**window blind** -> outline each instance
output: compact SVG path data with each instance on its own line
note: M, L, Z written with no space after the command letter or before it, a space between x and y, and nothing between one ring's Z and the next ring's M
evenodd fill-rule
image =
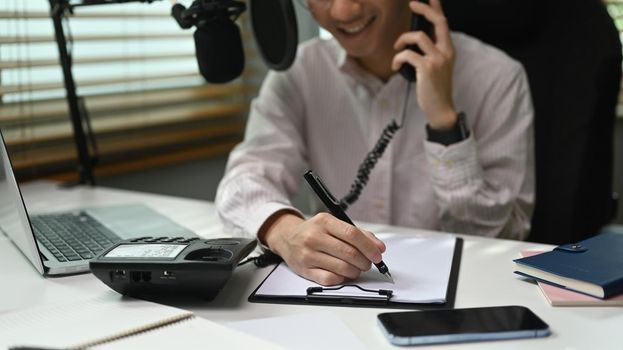
M253 42L248 15L244 14L237 22L241 28L247 64L243 76L229 83L220 85L205 83L199 74L194 51L193 30L181 30L169 14L171 5L167 0L150 3L129 3L78 7L63 25L73 59L73 72L78 94L84 98L98 147L99 163L95 169L95 177L227 153L242 137L250 100L256 93L265 70ZM47 0L26 1L8 0L0 3L0 124L19 180L44 177L66 180L77 179L77 158L64 88L62 72Z

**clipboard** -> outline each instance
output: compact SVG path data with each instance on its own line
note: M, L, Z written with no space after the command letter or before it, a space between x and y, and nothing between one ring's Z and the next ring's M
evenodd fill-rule
M451 256L452 260L445 295L444 302L414 302L396 301L394 293L391 287L383 288L367 288L362 286L355 281L342 285L326 287L317 285L310 281L307 281L310 286L296 295L263 295L258 292L279 266L278 264L249 296L247 301L255 303L294 304L343 306L350 307L367 307L413 309L445 309L454 307L463 245L463 239L459 237L454 237L454 248ZM344 290L350 288L351 291L356 290L354 294ZM392 265L388 264L392 270Z

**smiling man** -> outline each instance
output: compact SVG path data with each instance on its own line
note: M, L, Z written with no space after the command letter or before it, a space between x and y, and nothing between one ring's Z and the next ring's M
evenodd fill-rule
M432 0L430 5L408 0L307 0L308 8L317 22L335 37L330 40L312 40L301 45L294 66L287 72L270 72L252 105L244 141L232 151L216 200L219 213L225 222L254 235L301 276L325 285L335 284L355 278L381 260L386 246L372 234L345 223L328 214L319 214L306 219L288 200L297 190L306 169L313 169L336 195L348 194L361 163L393 120L402 125L381 155L369 176L358 200L349 207L348 215L355 220L494 237L524 239L528 234L534 197L532 105L523 67L499 51L463 34L450 32L439 1ZM422 32L410 32L410 18L415 13L425 16L434 26L433 39ZM413 88L397 71L403 63L416 67L417 80ZM417 44L423 54L407 49L410 44Z

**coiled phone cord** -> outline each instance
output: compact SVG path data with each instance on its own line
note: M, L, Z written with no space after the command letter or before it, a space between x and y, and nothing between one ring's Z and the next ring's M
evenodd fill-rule
M279 263L284 260L279 256L272 252L267 250L262 253L261 255L253 257L248 258L240 262L239 262L237 266L241 266L246 264L250 262L253 262L255 266L260 267L265 267Z
M350 192L340 200L340 206L345 210L359 198L364 187L366 186L369 179L370 173L383 154L398 130L401 129L404 124L410 94L412 85L412 82L408 82L407 85L400 125L399 123L398 125L395 119L385 127L373 149L366 155L357 172L356 178L351 186Z

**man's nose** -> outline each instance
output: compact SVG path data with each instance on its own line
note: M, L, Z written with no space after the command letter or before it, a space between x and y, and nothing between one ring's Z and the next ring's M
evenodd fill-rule
M362 5L360 0L332 0L330 4L330 15L336 20L347 22L353 19L357 18L361 11ZM383 0L386 1L396 1L394 0Z

